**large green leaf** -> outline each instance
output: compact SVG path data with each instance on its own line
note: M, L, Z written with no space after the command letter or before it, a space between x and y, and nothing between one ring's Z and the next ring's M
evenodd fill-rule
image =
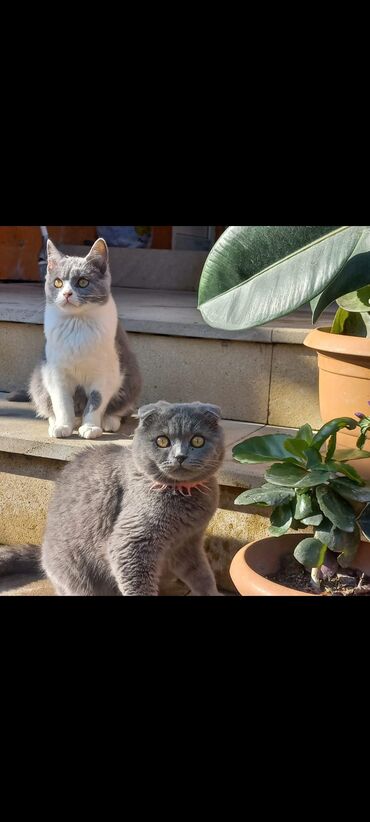
M336 493L331 487L322 485L316 488L316 494L318 503L323 514L332 522L334 526L344 531L353 532L355 527L355 514L350 504Z
M270 518L271 526L269 529L269 533L273 536L280 536L286 533L289 529L293 519L291 506L289 503L285 503L276 507Z
M252 464L277 461L287 461L292 462L292 454L286 450L285 444L287 440L286 434L277 434L257 437L252 437L234 446L232 450L233 458L240 462Z
M279 488L278 486L266 484L260 487L248 490L239 495L233 502L237 505L250 505L252 504L270 506L281 505L294 499L294 491L289 488Z
M294 558L303 565L306 569L311 570L312 568L319 567L323 564L327 549L327 545L314 538L309 538L301 541L296 547L294 551Z
M266 471L265 476L266 480L271 483L284 486L294 486L307 475L307 472L302 468L298 466L290 464L282 464L278 463L273 465Z
M338 477L330 481L330 485L333 486L335 491L346 500L362 502L370 502L370 484L368 485L359 486L353 483L350 479Z
M326 307L339 298L363 287L368 285L370 281L370 232L368 226L350 227L351 229L358 228L356 245L345 261L338 268L335 276L331 278L319 295L312 295L311 304L313 316L313 322L316 322L319 317Z
M303 304L325 291L332 282L336 283L335 294L331 301L339 294L364 285L363 276L352 275L351 286L342 291L340 277L348 262L356 253L360 240L370 248L370 232L366 226L339 226L335 232L327 233L332 227L230 226L209 254L202 273L199 290L199 306L204 320L211 326L233 330L239 330L257 326L290 313Z

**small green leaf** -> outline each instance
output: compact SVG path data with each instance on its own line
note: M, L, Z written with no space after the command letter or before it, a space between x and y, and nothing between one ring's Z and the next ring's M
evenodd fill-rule
M330 550L334 544L333 530L334 532L333 524L325 517L320 525L316 530L315 529L314 538L326 544Z
M306 451L307 468L312 469L319 468L323 470L327 470L325 463L322 463L322 457L319 451L315 448L309 446Z
M308 472L300 481L296 483L296 489L315 487L321 485L327 481L328 481L330 477L330 473L324 470L319 469L315 469Z
M304 530L309 526L307 526L300 521L293 519L292 521L291 528L295 530Z
M289 529L291 525L292 521L292 514L291 505L288 503L281 505L277 506L273 512L270 518L271 526L269 529L269 533L273 536L280 536L286 533Z
M367 505L363 511L362 511L361 515L358 520L358 523L364 535L369 542L370 540L370 505Z
M318 568L323 564L325 556L327 550L327 546L318 540L313 538L309 538L301 541L296 547L294 551L294 557L299 562L307 569Z
M369 312L370 308L370 285L365 285L357 290L336 298L336 301L341 308L348 312L365 313Z
M316 448L320 449L326 440L333 434L344 428L352 430L357 427L357 422L351 418L344 417L340 418L335 418L322 426L313 439L312 444Z
M333 552L341 554L337 559L339 564L343 567L346 567L350 564L357 553L361 537L358 525L356 524L353 532L351 533L345 532L337 528L334 528L331 535L332 537L330 548Z
M270 506L281 505L294 499L294 492L292 489L279 487L275 485L265 484L260 487L248 490L239 495L234 501L236 505L259 505Z
M337 462L330 460L327 464L331 471L336 473L340 473L344 475L354 482L359 485L364 485L364 482L361 477L356 470L352 467L343 462L344 463Z
M323 520L323 513L319 513L308 517L305 517L302 521L304 524L312 526L319 526Z
M370 419L368 416L364 416L359 422L358 424L361 431L360 437L358 439L356 443L357 448L362 449L365 444L367 440L367 435L370 428Z
M259 436L249 438L238 444L233 447L232 452L234 459L242 463L254 464L267 462L291 460L291 453L285 449L285 443L287 439L286 434L276 434L257 437Z
M280 464L278 463L271 466L265 473L265 477L268 482L279 485L290 486L295 486L302 479L306 476L307 472L301 467L289 464Z
M335 316L331 329L331 333L339 334L347 336L353 336L365 338L370 337L370 316L368 312L364 312L362 306L362 312L349 312L343 308L339 308ZM338 303L341 301L338 298Z
M338 477L331 481L329 485L333 486L335 491L346 500L361 502L370 502L370 484L359 486L351 481L351 479Z
M297 492L296 494L294 514L294 518L299 521L304 519L305 517L312 516L316 511L314 507L314 501L310 494L306 492L300 493ZM317 502L316 507L317 509Z
M313 432L311 426L308 424L304 424L303 426L299 428L298 433L297 431L296 439L300 440L304 440L310 446L313 438Z
M357 448L362 449L365 444L367 438L366 435L365 431L362 431L356 443Z
M285 447L287 451L288 451L300 460L306 461L305 453L307 449L307 442L304 440L300 440L296 438L288 438L285 442Z
M353 532L355 527L355 514L350 504L336 493L332 488L323 485L316 488L317 500L321 510L328 519L332 522L334 526L344 531Z
M370 458L370 452L365 452L359 449L340 449L335 452L333 456L334 461L338 462L342 462L352 460Z

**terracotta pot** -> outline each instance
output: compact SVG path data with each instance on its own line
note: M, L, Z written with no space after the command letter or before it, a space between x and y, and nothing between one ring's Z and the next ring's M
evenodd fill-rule
M320 595L305 593L278 584L266 579L265 574L272 574L277 572L281 558L288 553L293 553L296 546L304 537L300 534L288 534L281 537L268 537L264 539L255 541L245 546L237 552L230 566L230 575L239 593L243 596L304 596L315 597ZM355 559L351 567L370 575L370 543L362 542Z
M368 402L370 398L370 339L336 334L331 334L329 328L320 328L310 332L304 342L306 346L317 351L318 355L319 377L319 398L321 419L324 423L334 418L345 416L353 418L356 412L360 411L366 414L369 410ZM345 448L354 448L360 433L358 428L353 431L346 430L338 432L337 439L338 446ZM366 461L357 460L349 463L366 479L370 481L370 459ZM364 446L365 450L370 451L370 439Z

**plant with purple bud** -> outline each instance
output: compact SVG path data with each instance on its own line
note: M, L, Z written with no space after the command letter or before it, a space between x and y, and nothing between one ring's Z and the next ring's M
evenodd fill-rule
M360 437L358 439L356 443L357 447L361 449L364 445L367 438L367 433L370 429L370 416L366 416L363 412L356 412L355 415L360 421L358 425L361 431ZM370 403L368 400L368 406Z
M233 447L233 457L241 463L273 463L265 472L266 483L259 487L244 492L234 501L238 505L255 505L272 508L270 534L274 536L281 536L291 528L299 531L313 526L314 532L295 547L294 556L310 573L313 588L318 593L321 588L321 580L352 564L363 536L370 541L370 484L365 483L356 470L347 462L357 459L369 458L370 454L359 447L352 449L336 449L337 432L344 428L353 430L366 420L370 428L370 419L359 414L360 422L350 418L338 418L326 423L315 435L309 424L303 425L294 437L278 434L250 438ZM321 451L326 443L326 451Z

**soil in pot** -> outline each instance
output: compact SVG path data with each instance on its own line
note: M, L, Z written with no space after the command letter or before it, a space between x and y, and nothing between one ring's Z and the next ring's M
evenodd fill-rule
M329 579L321 582L322 589L319 595L328 596L370 596L370 577L356 569L349 568L342 570ZM279 569L276 573L272 574L266 575L266 579L292 589L298 590L304 593L314 594L310 581L309 574L300 563L296 560L292 554L288 554L282 557Z

